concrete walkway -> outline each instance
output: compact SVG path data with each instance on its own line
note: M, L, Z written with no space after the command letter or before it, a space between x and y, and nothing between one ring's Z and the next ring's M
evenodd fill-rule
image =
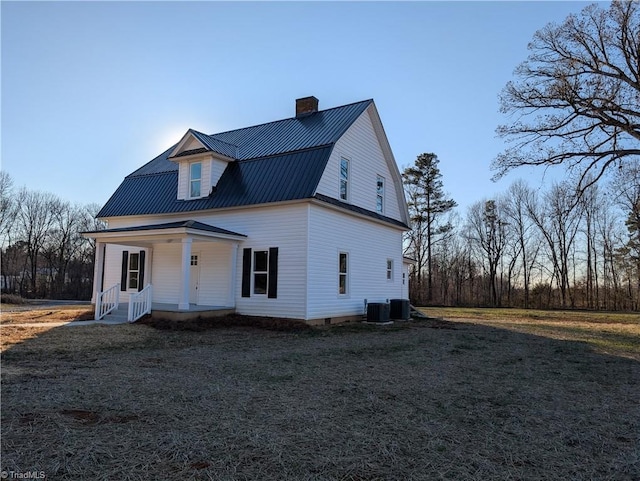
M108 325L127 324L127 320L106 320L101 320L74 321L56 322L25 323L4 323L0 324L0 328L3 327L49 327L49 328L65 326L70 327L92 325L99 324Z

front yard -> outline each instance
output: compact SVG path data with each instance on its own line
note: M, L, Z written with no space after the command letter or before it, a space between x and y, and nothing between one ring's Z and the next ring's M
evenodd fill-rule
M633 351L640 343L640 325L630 320L613 343L600 344L561 335L543 319L517 322L477 318L468 321L399 323L386 327L350 325L292 333L243 328L223 328L199 332L161 331L142 325L63 327L58 328L2 326L2 470L8 472L44 472L48 479L147 479L166 480L205 479L324 479L357 480L392 479L537 480L639 480L640 474L640 361ZM610 340L612 325L594 317L574 321L574 335Z

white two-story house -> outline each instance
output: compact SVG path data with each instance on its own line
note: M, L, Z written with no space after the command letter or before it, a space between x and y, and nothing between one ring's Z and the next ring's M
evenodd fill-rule
M147 303L144 312L151 310L179 314L234 311L241 314L301 319L311 323L330 323L361 317L365 303L408 297L407 275L403 260L402 238L410 223L399 172L373 99L320 111L315 96L296 100L296 117L211 135L189 130L176 145L127 176L98 214L109 228L84 234L97 240L93 303L112 306L114 297L121 303Z

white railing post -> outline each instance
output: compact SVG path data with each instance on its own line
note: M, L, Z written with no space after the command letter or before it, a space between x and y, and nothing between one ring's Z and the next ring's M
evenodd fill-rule
M147 286L141 291L130 296L127 318L128 322L134 322L146 314L151 313L152 297L153 299L152 290L152 285L147 283Z
M100 320L114 310L118 308L119 302L120 284L118 283L105 291L97 293L95 316L96 320Z

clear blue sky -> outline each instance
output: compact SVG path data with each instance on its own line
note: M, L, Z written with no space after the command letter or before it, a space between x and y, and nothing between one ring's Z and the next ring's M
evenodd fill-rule
M312 94L319 98L321 110L369 98L374 98L399 167L410 165L421 152L435 152L439 158L445 188L460 205L461 215L469 204L504 190L518 177L529 179L535 188L550 180L539 171L522 169L498 183L491 183L490 162L504 146L493 131L505 119L498 113L498 94L527 53L526 47L535 32L549 22L560 22L571 12L578 13L587 2L284 2L280 3L156 2L1 2L2 78L2 168L12 176L17 186L52 192L71 202L104 204L125 176L179 140L188 128L214 133L294 116L294 99Z

